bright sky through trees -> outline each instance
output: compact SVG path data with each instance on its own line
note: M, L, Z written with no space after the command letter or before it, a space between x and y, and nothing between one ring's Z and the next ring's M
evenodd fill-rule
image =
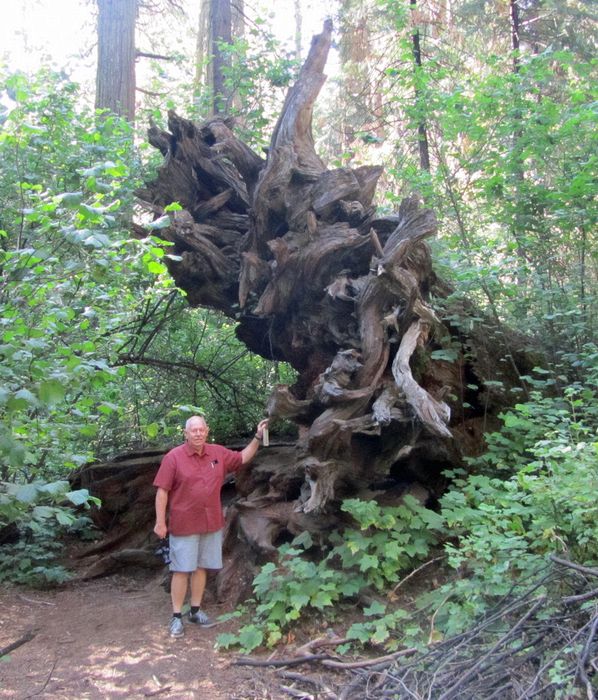
M95 21L92 11L91 3L83 0L21 0L17 2L3 2L0 8L0 59L11 69L34 71L42 64L49 61L59 66L70 66L74 68L76 64L89 63L93 52Z
M20 0L14 3L4 0L0 5L0 61L12 70L34 71L44 63L50 62L57 67L65 67L74 71L70 76L76 80L81 78L95 65L95 10L93 0ZM277 32L282 40L291 43L295 28L293 0L271 0L262 4L262 12L275 13ZM332 7L308 0L303 2L304 52L308 49L312 34L320 32L324 20ZM195 27L199 13L200 0L182 0L191 26Z

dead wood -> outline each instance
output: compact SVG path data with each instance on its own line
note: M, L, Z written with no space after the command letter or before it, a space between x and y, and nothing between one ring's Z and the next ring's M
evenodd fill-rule
M325 654L308 654L304 656L282 659L266 659L264 660L252 658L240 658L236 659L231 663L234 665L258 667L284 667L295 666L331 658Z
M275 428L277 418L295 422L299 439L292 445L263 448L250 471L236 479L239 498L228 503L225 539L225 567L217 579L218 597L233 602L248 592L256 567L275 556L277 545L308 529L317 539L340 525L339 502L346 497L374 498L396 503L411 488L423 495L422 502L433 502L447 485L442 473L483 449L483 433L497 426L497 415L525 388L520 379L539 363L525 339L483 315L467 300L453 298L451 287L436 275L427 240L437 232L436 216L415 195L406 197L395 214L377 215L375 205L376 187L383 169L377 164L353 168L330 168L316 152L312 130L312 109L326 77L324 72L333 26L327 22L313 44L295 83L289 90L264 159L236 137L233 120L223 117L197 123L169 111L167 131L151 125L147 138L165 157L156 177L138 192L138 202L155 217L163 216L167 205L178 201L184 209L169 214L170 224L159 233L172 244L165 264L192 306L212 307L237 320L237 335L250 350L266 358L288 362L298 373L293 386L275 386L266 404ZM103 508L93 514L97 524L109 533L111 545L98 545L93 556L110 556L117 548L150 550L154 491L150 484L159 460L158 454L85 468L77 478L103 500Z
M559 598L558 592L569 587L577 588L588 586L582 570L587 568L565 560L560 564L551 557L556 565L534 573L530 582L515 583L510 593L464 632L431 645L428 650L414 654L409 660L399 658L381 677L368 671L354 670L359 676L350 683L352 693L367 688L367 697L376 700L391 697L435 697L451 700L475 698L480 700L553 697L572 685L585 693L588 698L594 698L593 676L596 670L596 638L598 634L598 610L581 606L585 598L574 601L567 597ZM548 672L552 666L559 669L558 674L550 676ZM339 697L352 697L341 693ZM540 592L550 590L550 595Z
M349 639L332 635L326 635L307 642L295 650L295 653L300 656L310 653L314 653L316 649L324 647L337 646L347 643Z
M37 630L27 630L20 638L9 644L1 648L0 649L0 658L6 655L15 650L21 646L34 639L37 634Z

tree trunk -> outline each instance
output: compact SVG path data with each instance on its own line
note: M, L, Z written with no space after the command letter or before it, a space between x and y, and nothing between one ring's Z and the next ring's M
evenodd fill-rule
M209 74L211 78L210 83L213 89L212 115L217 115L226 112L229 107L230 92L226 84L226 71L230 64L230 58L223 44L230 45L232 36L231 4L229 0L213 0L210 4L210 25L211 59Z
M421 170L430 171L430 164L429 149L426 124L423 114L424 107L421 94L421 90L418 86L418 77L422 70L422 65L420 39L420 33L417 25L414 21L414 30L412 36L413 55L414 59L415 82L416 86L415 91L415 101L419 116L418 131L418 145ZM413 16L417 6L417 0L410 0L411 11Z
M107 109L133 122L135 117L135 23L137 14L138 0L97 0L98 10L98 59L96 77L96 95L95 106L99 109Z
M189 304L213 307L238 320L238 335L252 351L271 359L288 361L299 373L294 386L276 385L266 405L275 429L277 417L296 422L299 436L296 444L262 448L252 468L237 478L238 499L229 507L225 543L226 565L218 580L220 597L236 599L250 580L253 563L273 556L276 544L304 530L323 533L338 525L340 500L348 496L398 498L407 490L416 489L422 500L435 501L446 485L444 470L462 465L462 457L482 450L484 431L497 426L496 416L515 396L511 391L538 360L530 357L520 336L506 333L468 303L452 299L450 287L435 275L426 239L436 232L436 218L413 197L404 200L396 214L379 216L372 202L381 166L328 169L316 154L311 129L312 106L325 79L323 72L331 40L330 22L313 43L297 82L289 91L264 161L233 135L229 120L215 118L198 125L169 112L169 133L150 128L149 139L166 157L156 179L138 194L155 213L174 200L184 207L160 234L174 244L168 264L176 283L187 292Z

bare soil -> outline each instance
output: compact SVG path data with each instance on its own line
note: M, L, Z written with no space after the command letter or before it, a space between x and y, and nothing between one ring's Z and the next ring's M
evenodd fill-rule
M12 587L0 590L0 650L21 639L30 631L34 637L0 659L0 698L49 698L53 700L99 698L205 698L211 700L275 699L288 696L280 690L280 679L272 670L261 668L255 669L232 665L236 654L216 651L214 644L218 633L234 629L234 620L207 630L186 623L184 638L171 639L168 633L170 614L170 598L162 585L162 575L141 572L84 582L70 583L58 589L43 591ZM215 605L208 589L204 608L213 618L227 611Z

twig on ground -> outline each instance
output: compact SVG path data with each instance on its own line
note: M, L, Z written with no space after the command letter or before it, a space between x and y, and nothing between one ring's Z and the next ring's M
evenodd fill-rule
M25 602L29 603L36 604L51 606L56 606L56 603L51 602L47 601L32 599L25 596L21 594L17 594L17 597Z
M358 676L344 687L338 697L338 700L349 700L353 691L357 689L361 685L366 683L367 679L362 676Z
M17 640L0 649L0 658L8 654L21 646L26 643L32 640L37 634L37 630L31 629L26 632Z
M399 581L392 591L393 595L398 589L398 588L419 572L431 564L438 561L444 559L446 555L441 555L430 560L424 563L414 570L409 573L409 574Z
M290 695L301 700L315 700L314 696L287 686L280 686L281 690Z
M295 653L299 656L314 653L316 649L328 646L337 646L351 641L347 638L323 636L309 641L296 649Z
M598 614L596 614L593 619L589 634L581 654L578 660L577 670L577 674L581 681L584 685L587 693L588 700L594 700L595 696L590 679L586 671L586 665L588 665L590 650L598 629Z
M246 658L235 659L232 663L234 665L241 665L257 667L264 667L271 666L275 667L294 666L330 658L329 655L323 654L312 654L301 657L285 659L276 659L262 660Z
M332 668L341 669L352 669L365 668L393 662L399 658L405 656L410 655L416 652L417 648L408 648L388 655L354 662L344 662L333 660L323 660L322 665Z
M598 596L598 588L582 594L569 596L562 599L564 604L569 604L579 602L583 602L591 599Z
M171 686L165 686L158 689L151 691L144 692L144 697L154 697L160 694L167 692L171 690Z
M300 683L304 683L313 685L320 689L327 694L336 698L336 695L325 683L318 679L295 672L283 670L278 670L276 673L286 679L295 681Z
M481 667L488 658L498 649L514 636L516 631L531 617L546 600L546 596L541 596L527 613L525 613L513 627L504 635L484 654L477 661L461 678L440 696L439 700L446 700L452 696L456 691L461 686L473 676Z
M26 696L23 700L28 700L41 694L44 692L52 676L56 666L58 662L58 658L55 658L51 668L46 678L44 683L41 688L34 692Z
M549 558L554 562L561 565L589 575L598 577L598 569L577 564L568 560L562 559L553 554Z

